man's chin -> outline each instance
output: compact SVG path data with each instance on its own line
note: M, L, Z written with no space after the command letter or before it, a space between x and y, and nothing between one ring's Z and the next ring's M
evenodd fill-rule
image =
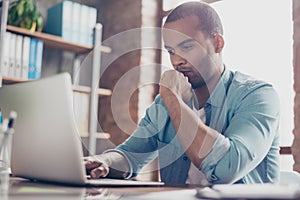
M206 87L206 84L202 82L197 82L199 81L196 82L189 79L189 83L191 84L192 89L198 89L196 88Z

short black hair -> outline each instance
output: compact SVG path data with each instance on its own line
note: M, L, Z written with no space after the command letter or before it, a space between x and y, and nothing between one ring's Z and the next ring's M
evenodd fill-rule
M198 2L194 1L196 2L187 2L180 5L173 9L168 15L165 23L167 23L179 20L184 18L188 16L195 15L198 17L199 21L199 30L203 31L203 32L209 34L207 35L218 33L222 35L223 35L223 28L220 17L217 13L211 6L206 3L202 2Z

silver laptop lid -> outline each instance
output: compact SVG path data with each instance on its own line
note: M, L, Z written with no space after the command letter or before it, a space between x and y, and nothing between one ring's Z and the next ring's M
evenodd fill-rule
M4 86L0 89L0 105L4 117L8 117L9 112L14 109L17 113L18 117L14 125L15 133L13 137L12 155L11 166L13 175L19 176L32 179L75 184L84 184L85 180L85 170L82 161L83 154L80 139L76 125L73 110L73 95L70 75L65 73L51 77L19 84Z

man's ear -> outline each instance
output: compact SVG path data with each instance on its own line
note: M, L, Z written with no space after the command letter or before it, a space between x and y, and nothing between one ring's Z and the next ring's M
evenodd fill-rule
M217 53L221 53L224 46L224 40L222 35L218 33L217 32L214 36L215 48L215 52Z

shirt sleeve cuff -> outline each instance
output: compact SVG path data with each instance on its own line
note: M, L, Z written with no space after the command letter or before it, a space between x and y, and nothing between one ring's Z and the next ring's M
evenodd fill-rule
M209 174L209 170L210 172L213 165L214 167L225 154L226 154L230 147L230 140L221 134L219 134L213 146L212 150L208 155L203 161L200 166L200 170L207 175ZM210 179L208 176L207 178L210 180Z
M126 177L123 178L127 179L130 179L132 177L133 173L133 169L132 165L130 161L126 155L125 153L120 150L116 149L110 149L105 151L104 150L103 154L110 152L114 152L118 153L123 156L126 160L129 168L128 173Z

